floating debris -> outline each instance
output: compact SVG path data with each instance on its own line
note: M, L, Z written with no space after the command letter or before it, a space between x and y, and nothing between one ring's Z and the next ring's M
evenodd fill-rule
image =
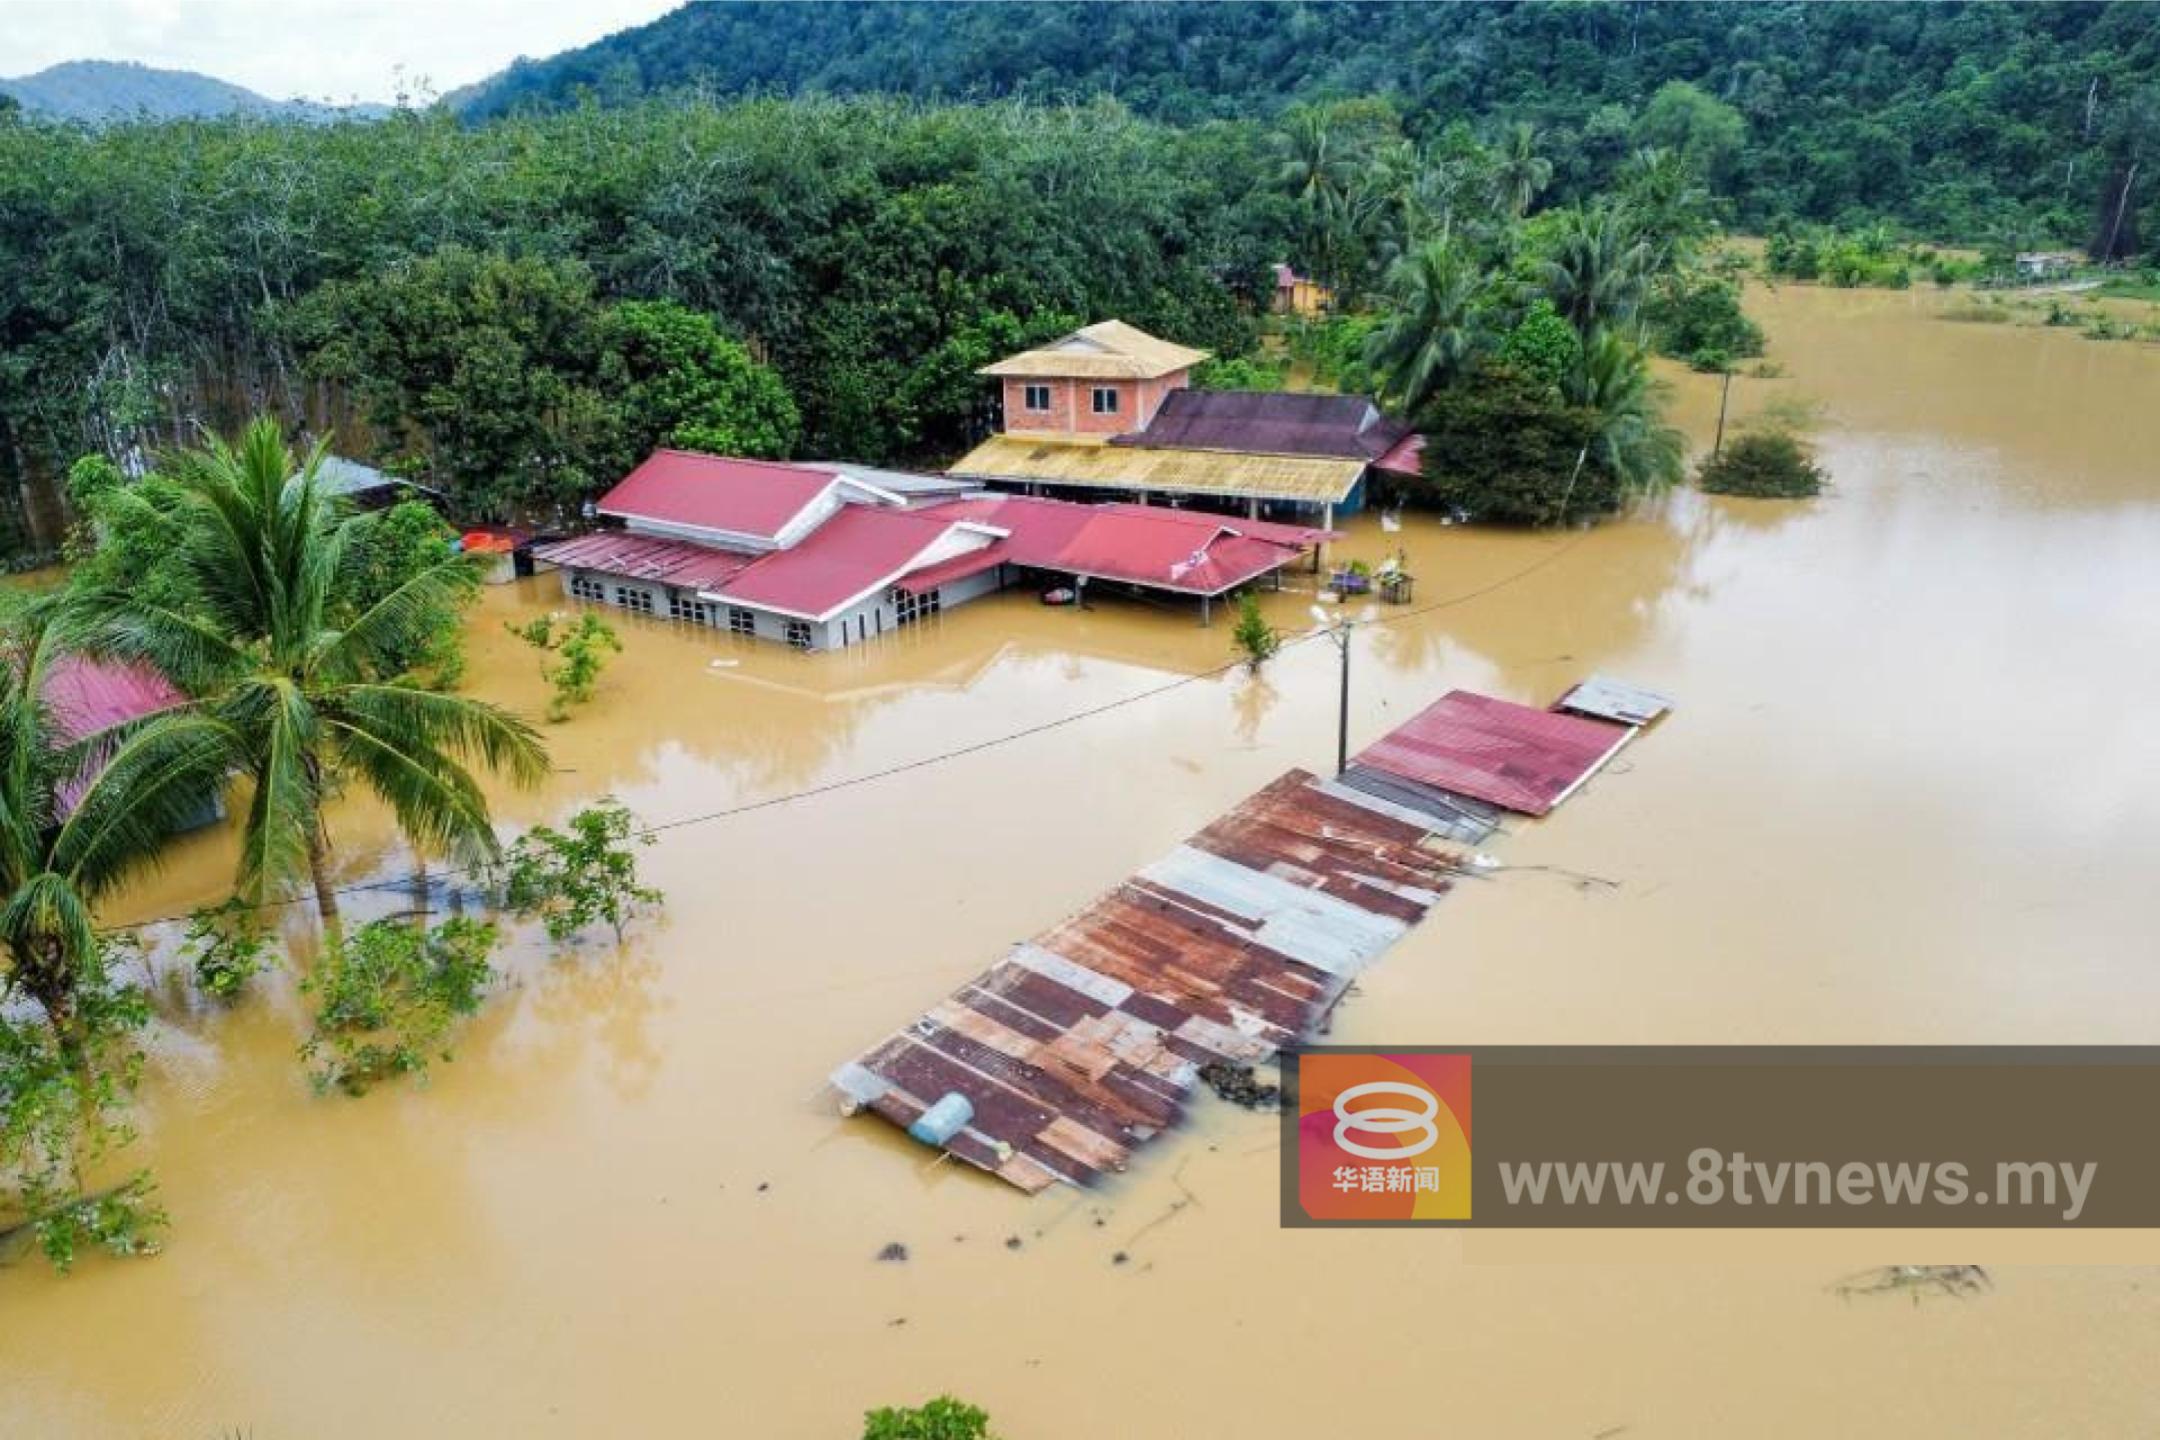
M906 1262L909 1258L909 1250L903 1243L895 1241L887 1244L878 1252L876 1259L881 1262Z
M1274 1108L1279 1100L1280 1086L1259 1081L1254 1067L1223 1061L1211 1061L1201 1067L1198 1078L1220 1098L1250 1110Z
M1837 1283L1832 1290L1843 1298L1909 1293L1916 1305L1927 1294L1963 1299L1989 1292L1993 1287L1989 1273L1979 1265L1889 1265L1857 1273Z

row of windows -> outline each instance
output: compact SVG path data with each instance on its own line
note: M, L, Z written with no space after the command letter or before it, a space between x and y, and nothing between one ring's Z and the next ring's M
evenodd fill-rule
M569 586L569 592L574 598L598 602L604 602L606 598L604 587L597 579L580 574L572 576Z
M617 586L614 593L615 604L635 613L650 615L655 614L655 603L651 592L646 589Z
M1093 413L1100 415L1119 413L1121 395L1115 387L1098 386L1091 389L1091 404ZM1024 386L1023 407L1031 413L1047 413L1052 409L1051 386L1030 384Z
M686 592L671 591L668 599L671 619L703 625L712 625L714 607Z
M922 617L936 614L941 611L941 592L933 588L917 595L895 587L888 596L894 608L897 625L906 625Z

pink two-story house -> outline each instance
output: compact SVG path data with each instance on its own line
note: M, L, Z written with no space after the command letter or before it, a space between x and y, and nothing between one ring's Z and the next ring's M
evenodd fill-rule
M1085 327L1051 343L1002 359L978 372L1000 378L1003 394L1003 429L1006 434L1109 437L1144 430L1170 392L1187 387L1191 369L1210 353L1161 340L1121 321L1109 320Z

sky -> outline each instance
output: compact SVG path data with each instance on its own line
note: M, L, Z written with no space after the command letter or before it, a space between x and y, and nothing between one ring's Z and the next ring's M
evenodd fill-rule
M681 0L0 0L0 77L18 77L70 59L130 60L162 68L196 71L238 84L272 99L390 102L397 94L400 65L410 87L422 79L438 94L479 80L507 66L517 56L543 57L655 19Z

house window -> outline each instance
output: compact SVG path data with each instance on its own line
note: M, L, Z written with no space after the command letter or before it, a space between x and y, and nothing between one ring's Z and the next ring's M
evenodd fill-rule
M728 629L731 634L739 636L754 636L756 632L756 619L754 611L741 607L730 607L728 614Z
M645 615L655 614L655 603L650 591L640 588L623 587L617 586L614 593L615 603L625 609Z
M702 625L712 624L711 607L696 598L693 593L671 591L668 599L671 619Z
M788 620L785 631L786 643L795 648L806 651L810 650L813 644L812 627L809 622L801 620Z
M1099 415L1116 415L1119 411L1119 392L1115 387L1099 387L1092 388L1092 412Z
M933 588L920 593L912 593L904 589L894 588L888 597L894 609L896 625L906 625L922 617L939 613L941 609L941 598L939 589Z
M1024 409L1030 412L1045 413L1051 409L1051 392L1049 386L1030 384L1024 387Z
M606 598L604 586L596 579L586 574L577 574L572 576L569 585L569 592L573 598L596 602L604 602Z

